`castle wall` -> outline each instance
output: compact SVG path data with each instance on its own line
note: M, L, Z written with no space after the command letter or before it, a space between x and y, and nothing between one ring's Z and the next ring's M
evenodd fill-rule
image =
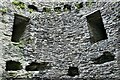
M55 3L42 3L39 4L37 2L36 5L40 7L40 11L38 12L33 11L35 12L30 13L28 8L22 9L18 9L13 5L12 5L8 2L10 7L14 7L16 8L9 8L7 3L5 4L8 8L8 12L2 15L2 12L1 15L2 17L0 25L1 23L1 29L2 37L1 43L3 46L2 52L1 53L3 54L1 58L3 61L1 69L3 73L3 77L11 77L9 76L16 77L16 76L19 78L24 77L22 78L37 76L41 77L54 78L71 78L92 79L118 79L119 77L118 72L119 74L119 66L118 68L119 60L119 27L120 22L119 19L119 9L120 3L118 2L108 2L88 3L90 4L83 3L83 7L78 10L75 6L76 3L67 3L68 4L72 6L70 11L64 11L63 8L66 3L63 3L65 4ZM13 42L11 41L14 19L14 14L13 16L14 11L16 13L20 13L25 16L30 18L29 24L27 25L26 30L20 41L21 42ZM97 26L99 22L97 23L93 18L92 23L96 23L97 25L92 29L89 24L86 17L92 14L100 9L100 12L105 31L107 35L107 39L105 39L94 42L91 36L96 34L91 33L91 29L94 30L99 30ZM11 60L20 62L23 67L23 69L22 70L14 71L5 71L5 62ZM46 68L46 65L40 64L40 66L44 66L44 69L37 72L33 71L26 71L25 68L30 63L35 61L39 63L44 62L50 67ZM67 75L68 73L69 67L74 67L78 68L79 74L80 75L71 76ZM113 55L115 55L113 59L107 60L109 57L104 58L103 62L101 62L100 56L104 56L102 55L106 52L108 52L108 56L109 56L109 53ZM51 7L52 11L50 12L41 12L41 11L44 6L49 7L53 6ZM54 9L55 6L60 6L62 11L58 12L55 12ZM93 37L100 37L98 36L97 35ZM96 33L98 32L100 31L96 31ZM101 33L102 35L102 30Z

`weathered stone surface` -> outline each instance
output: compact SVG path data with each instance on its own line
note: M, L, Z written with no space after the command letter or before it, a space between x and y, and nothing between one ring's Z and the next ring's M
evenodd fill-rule
M84 6L83 2L79 3L75 3L77 4L75 5L77 8L78 9L82 8Z
M54 10L56 12L61 12L61 7L55 7Z

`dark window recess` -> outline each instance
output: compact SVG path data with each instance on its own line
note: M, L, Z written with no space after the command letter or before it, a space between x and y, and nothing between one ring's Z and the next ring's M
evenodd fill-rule
M107 39L107 36L106 31L104 27L104 26L101 15L100 10L99 10L95 12L94 13L89 15L85 18L87 18L88 25L90 32L91 39L91 43L93 43L103 40Z
M111 61L115 60L115 55L114 55L111 53L107 51L106 51L104 52L103 53L103 54L97 58L93 59L94 64L100 64Z
M67 4L65 4L63 10L66 11L71 11L71 5Z
M43 10L41 11L46 12L50 12L51 10L51 8L43 7Z
M61 7L55 7L54 10L56 12L61 12Z
M48 62L43 62L39 63L35 62L31 62L33 63L30 63L30 65L26 66L25 70L28 71L36 71L48 69L51 67L46 65L48 65Z
M32 5L28 5L29 10L30 9L34 9L32 10L38 11L38 8L36 6Z
M77 67L69 67L68 71L68 75L74 77L75 75L79 75L79 71Z
M15 42L19 42L19 41L23 34L25 30L26 26L28 23L30 19L26 17L16 14L14 14L15 18L14 16L14 22L13 26L12 37L11 41Z
M20 62L18 62L10 60L11 61L7 61L6 64L6 71L12 71L21 70L22 68L22 66Z

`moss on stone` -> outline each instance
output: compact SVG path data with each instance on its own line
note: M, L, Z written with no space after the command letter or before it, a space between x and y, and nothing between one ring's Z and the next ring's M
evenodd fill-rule
M35 10L32 9L27 10L31 13Z
M43 12L51 12L51 8L45 7L43 8Z
M61 7L55 7L54 10L56 12L61 12Z
M19 1L15 0L12 2L12 4L17 5L19 5Z
M18 74L14 72L11 72L7 75L9 76L14 77Z
M2 8L1 7L0 12L5 13L9 10L6 8Z
M15 5L16 5L18 9L25 9L25 7L26 7L24 3L16 0L15 0L11 3Z
M88 7L92 6L92 3L94 3L94 0L88 0L88 2L86 2L86 6Z

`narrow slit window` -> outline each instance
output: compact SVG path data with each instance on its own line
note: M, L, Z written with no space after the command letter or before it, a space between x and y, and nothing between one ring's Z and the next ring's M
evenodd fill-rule
M11 41L15 42L19 42L19 41L25 30L26 26L28 23L30 19L26 17L16 14L14 14L15 18L14 16L14 22L13 26L12 37Z
M91 43L93 43L103 40L108 39L106 31L104 27L103 20L102 22L102 17L100 11L100 10L97 11L91 14L86 17L87 18L88 26L90 31Z

